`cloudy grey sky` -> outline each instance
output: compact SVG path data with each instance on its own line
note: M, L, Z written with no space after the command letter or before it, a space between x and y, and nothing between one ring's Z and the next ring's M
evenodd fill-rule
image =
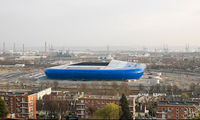
M115 46L135 46L139 45L144 46L157 46L165 44L177 46L184 46L188 42L191 46L195 45L200 46L200 0L0 0L0 41L1 45L5 40L7 45L12 45L14 41L18 45L23 43L27 46L44 46L44 42L52 43L56 46L104 46L108 45Z

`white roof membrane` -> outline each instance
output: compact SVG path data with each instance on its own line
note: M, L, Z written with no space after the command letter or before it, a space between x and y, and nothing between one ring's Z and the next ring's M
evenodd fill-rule
M105 70L120 69L133 69L140 68L144 69L147 67L143 64L139 64L130 62L115 60L113 60L107 65L109 66L88 66L84 65L84 66L79 65L73 66L68 66L71 64L59 65L61 66L50 67L53 69L85 69L100 70Z

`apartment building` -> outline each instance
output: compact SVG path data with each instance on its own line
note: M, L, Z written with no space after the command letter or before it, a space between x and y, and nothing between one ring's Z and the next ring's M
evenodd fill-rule
M0 91L0 96L5 102L10 113L9 115L11 117L9 118L26 119L36 119L36 94L35 94L31 92L10 92Z
M43 98L43 96L48 95L50 95L52 91L51 87L49 88L44 89L40 89L34 92L36 92L36 100L42 100Z
M78 98L76 105L76 110L77 114L80 119L86 119L90 117L93 113L90 112L94 112L98 109L103 107L107 104L109 103L113 103L117 105L120 105L120 96L109 96L93 95L85 95L85 96ZM135 99L130 97L127 97L127 99L129 103L130 110L133 117L134 119L135 117Z
M157 108L157 118L160 119L186 119L193 118L196 113L198 113L199 107L199 103L197 102L181 101L158 101Z

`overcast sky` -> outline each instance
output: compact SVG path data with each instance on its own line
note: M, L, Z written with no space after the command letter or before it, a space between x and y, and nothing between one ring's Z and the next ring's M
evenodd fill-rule
M5 41L7 45L13 45L14 41L18 45L23 43L27 46L44 46L44 42L54 44L54 46L104 46L108 45L113 46L157 46L165 44L176 46L185 46L186 42L193 46L200 46L200 0L0 0L0 45Z

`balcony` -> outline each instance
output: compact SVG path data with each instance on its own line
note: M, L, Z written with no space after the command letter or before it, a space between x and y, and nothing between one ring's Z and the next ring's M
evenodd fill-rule
M21 101L21 103L29 104L28 103L30 104L30 102L25 101Z
M21 101L21 103L29 103L25 101Z
M158 111L155 113L160 114L165 114L167 113L163 111L161 112Z
M84 116L86 114L82 113L77 113L78 116Z
M75 110L85 110L85 108L78 108Z
M19 108L28 109L28 107L24 106L23 106Z
M19 114L25 115L29 115L31 113L26 112L28 113L25 112L23 112Z
M76 105L85 105L85 103L76 103Z

